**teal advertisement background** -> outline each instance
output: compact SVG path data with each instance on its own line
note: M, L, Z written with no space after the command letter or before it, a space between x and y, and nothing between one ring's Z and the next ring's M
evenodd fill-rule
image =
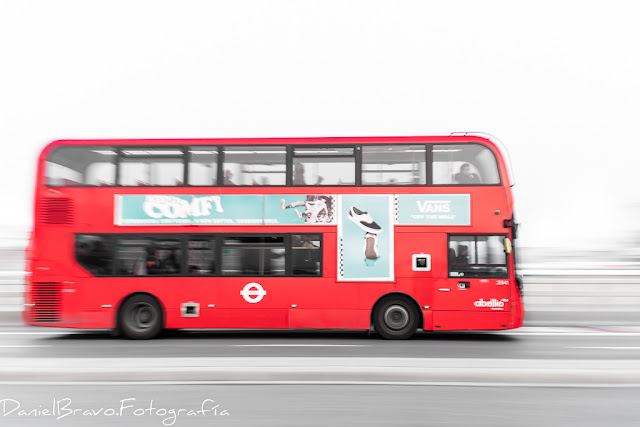
M262 225L335 224L336 213L343 221L345 212L336 212L336 196L330 195L298 195L115 195L115 224L120 225L248 225L253 224ZM396 195L398 208L396 223L400 225L470 225L470 194L437 195L431 194L417 195L413 194ZM384 205L379 206L374 203L370 209L381 216L380 221L385 221L389 213L381 214L393 201L393 195L342 195L343 204L372 203L368 200L376 200ZM306 205L281 210L281 199L287 205L307 201ZM316 208L322 204L326 205L325 213L317 217L313 216ZM305 211L309 215L305 221ZM302 214L299 218L296 211Z
M263 224L263 198L259 195L225 195L221 196L201 195L116 195L116 203L115 224L120 225L148 225L233 224Z
M307 195L264 195L265 205L265 224L305 224L304 216L300 219L296 214L296 210L304 214L305 209L304 206L282 210L281 207L281 200L285 200L285 205L289 205L296 202L305 200Z
M213 208L209 214L201 216L193 215L193 224L263 224L263 203L262 196L256 195L221 195L220 202L223 212L217 212ZM196 198L199 196L192 196Z
M398 200L398 225L470 225L470 194L438 195L429 194L417 195L409 195L404 194L396 196Z
M276 224L283 225L310 224L305 218L306 205L281 210L281 200L285 200L285 205L308 200L308 195L303 195L115 195L116 211L114 221L116 225L249 225L253 224L264 225ZM315 222L315 224L335 224L335 196L318 196L328 200L323 218L325 222ZM298 217L296 210L304 215Z
M144 205L148 197L147 195L115 195L115 202L116 209L115 216L115 225L187 225L191 224L191 217L183 215L185 210L190 209L191 195L174 195L150 196L160 205L171 215L165 216L160 209L152 208L156 217L147 214L144 209Z
M392 195L341 195L339 206L339 231L342 242L339 264L339 280L394 280L393 222L392 209L394 201ZM368 212L372 218L383 229L378 235L378 251L379 257L375 260L366 259L364 252L366 232L349 219L349 211L354 206L360 210Z

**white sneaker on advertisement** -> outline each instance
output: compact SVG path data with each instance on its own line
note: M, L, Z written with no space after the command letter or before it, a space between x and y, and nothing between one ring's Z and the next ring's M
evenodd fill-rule
M382 232L382 228L375 222L369 213L362 211L355 207L352 207L349 212L349 219L357 225L367 233L377 234Z

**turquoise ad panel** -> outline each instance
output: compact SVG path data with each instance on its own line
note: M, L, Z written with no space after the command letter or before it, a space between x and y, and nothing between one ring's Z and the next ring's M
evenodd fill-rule
M264 211L263 200L263 196L259 195L223 195L219 196L193 196L192 207L193 225L259 225L263 224Z
M470 225L470 194L438 195L404 195L396 195L398 202L398 219L397 224L402 225Z
M394 229L393 212L394 200L392 195L341 195L339 199L338 237L339 252L338 279L345 281L351 280L364 281L394 281L394 250L393 241Z
M115 221L115 225L188 225L192 223L191 214L191 200L192 196L188 195L116 195L115 206L116 206Z
M225 195L221 196L201 195L116 195L115 225L190 225L263 224L263 197L259 195Z
M264 220L264 224L288 225L319 224L335 224L335 219L336 203L334 195L298 195L264 195L264 201L265 213Z

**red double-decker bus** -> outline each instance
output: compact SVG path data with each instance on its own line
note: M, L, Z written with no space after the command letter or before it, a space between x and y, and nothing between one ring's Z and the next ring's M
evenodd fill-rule
M513 244L516 234L510 176L504 150L493 138L470 134L453 134L449 136L407 137L158 140L72 140L51 142L41 153L37 170L33 232L27 254L27 278L23 319L29 325L61 327L115 329L128 338L145 339L155 337L162 329L205 328L334 329L374 330L387 339L406 339L419 330L497 330L521 327L524 313Z

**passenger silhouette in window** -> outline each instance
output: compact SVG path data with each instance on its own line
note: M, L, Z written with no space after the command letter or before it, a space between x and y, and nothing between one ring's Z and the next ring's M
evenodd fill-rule
M457 184L480 184L481 180L479 176L471 171L471 167L469 163L465 163L461 165L459 173L455 174L454 179Z
M176 249L172 249L169 255L161 264L162 271L166 274L171 274L176 273L180 271L180 265L179 256Z
M458 264L469 264L468 247L467 245L459 245L458 248L458 254L456 258L455 259L455 263Z
M237 185L236 184L232 179L233 178L233 174L230 170L226 169L224 175L224 185L233 186Z
M293 186L302 186L307 185L304 178L305 168L302 163L295 163L293 181ZM324 181L324 177L318 175L317 181L314 185L319 185Z
M293 185L295 186L299 186L306 185L304 178L304 173L305 169L303 164L301 163L296 163L295 166L293 181Z
M164 268L162 267L158 252L157 250L151 248L147 248L151 251L148 252L149 254L146 265L147 265L149 275L150 274L160 274L164 272Z

